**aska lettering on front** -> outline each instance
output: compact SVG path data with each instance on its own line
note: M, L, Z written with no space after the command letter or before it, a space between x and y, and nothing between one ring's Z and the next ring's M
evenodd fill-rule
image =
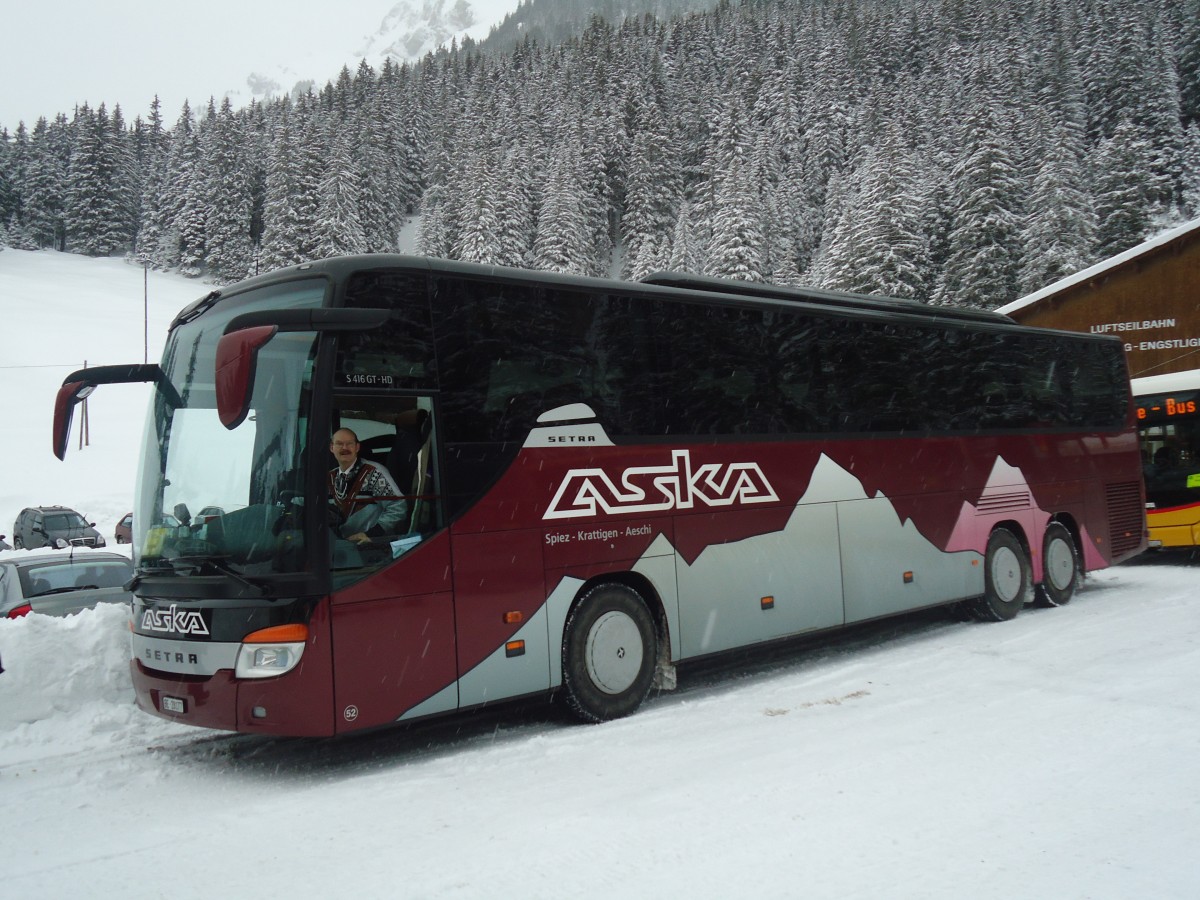
M714 507L730 506L736 503L752 504L778 501L778 496L758 465L751 462L723 463L706 463L693 469L689 450L671 450L673 460L669 465L630 467L621 472L618 485L602 468L569 469L542 519L563 519L592 516L598 513L640 513L693 508L698 504Z
M200 612L195 610L180 610L173 604L166 610L145 609L142 620L142 629L149 632L205 635L209 635L209 630L204 622Z

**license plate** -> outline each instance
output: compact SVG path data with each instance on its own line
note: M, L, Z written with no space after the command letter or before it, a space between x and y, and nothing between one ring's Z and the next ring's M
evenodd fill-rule
M185 704L183 699L164 695L161 699L161 707L163 711L179 714L185 713Z

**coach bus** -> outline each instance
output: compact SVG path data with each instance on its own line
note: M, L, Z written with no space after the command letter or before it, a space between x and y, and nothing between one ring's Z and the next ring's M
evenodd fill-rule
M1150 547L1157 548L1192 548L1200 546L1200 369L1134 379L1132 383L1143 462Z
M1124 560L1145 548L1144 500L1134 415L1121 343L1114 338L1025 328L997 313L928 307L914 302L661 275L633 284L401 256L333 258L288 268L215 290L181 312L170 328L161 364L93 367L68 376L55 402L54 451L63 457L74 405L101 383L152 382L135 503L131 670L138 706L159 716L218 729L290 735L330 735L463 710L513 698L554 695L579 720L597 722L628 715L654 690L674 687L677 663L929 607L955 605L982 620L1010 620L1028 603L1067 604L1085 572ZM329 505L333 455L357 443L361 456L388 470L404 514L385 533L346 539L343 511Z

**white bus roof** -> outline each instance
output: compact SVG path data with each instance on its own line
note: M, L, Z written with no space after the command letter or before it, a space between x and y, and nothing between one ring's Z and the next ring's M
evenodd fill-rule
M1189 370L1131 379L1132 392L1134 396L1139 396L1200 388L1200 369Z

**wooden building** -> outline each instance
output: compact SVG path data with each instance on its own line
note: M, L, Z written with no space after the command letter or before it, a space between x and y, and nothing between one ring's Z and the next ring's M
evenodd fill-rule
M1112 258L1059 281L998 309L1022 324L1077 331L1112 334L1124 340L1131 378L1200 368L1200 218L1170 230Z

